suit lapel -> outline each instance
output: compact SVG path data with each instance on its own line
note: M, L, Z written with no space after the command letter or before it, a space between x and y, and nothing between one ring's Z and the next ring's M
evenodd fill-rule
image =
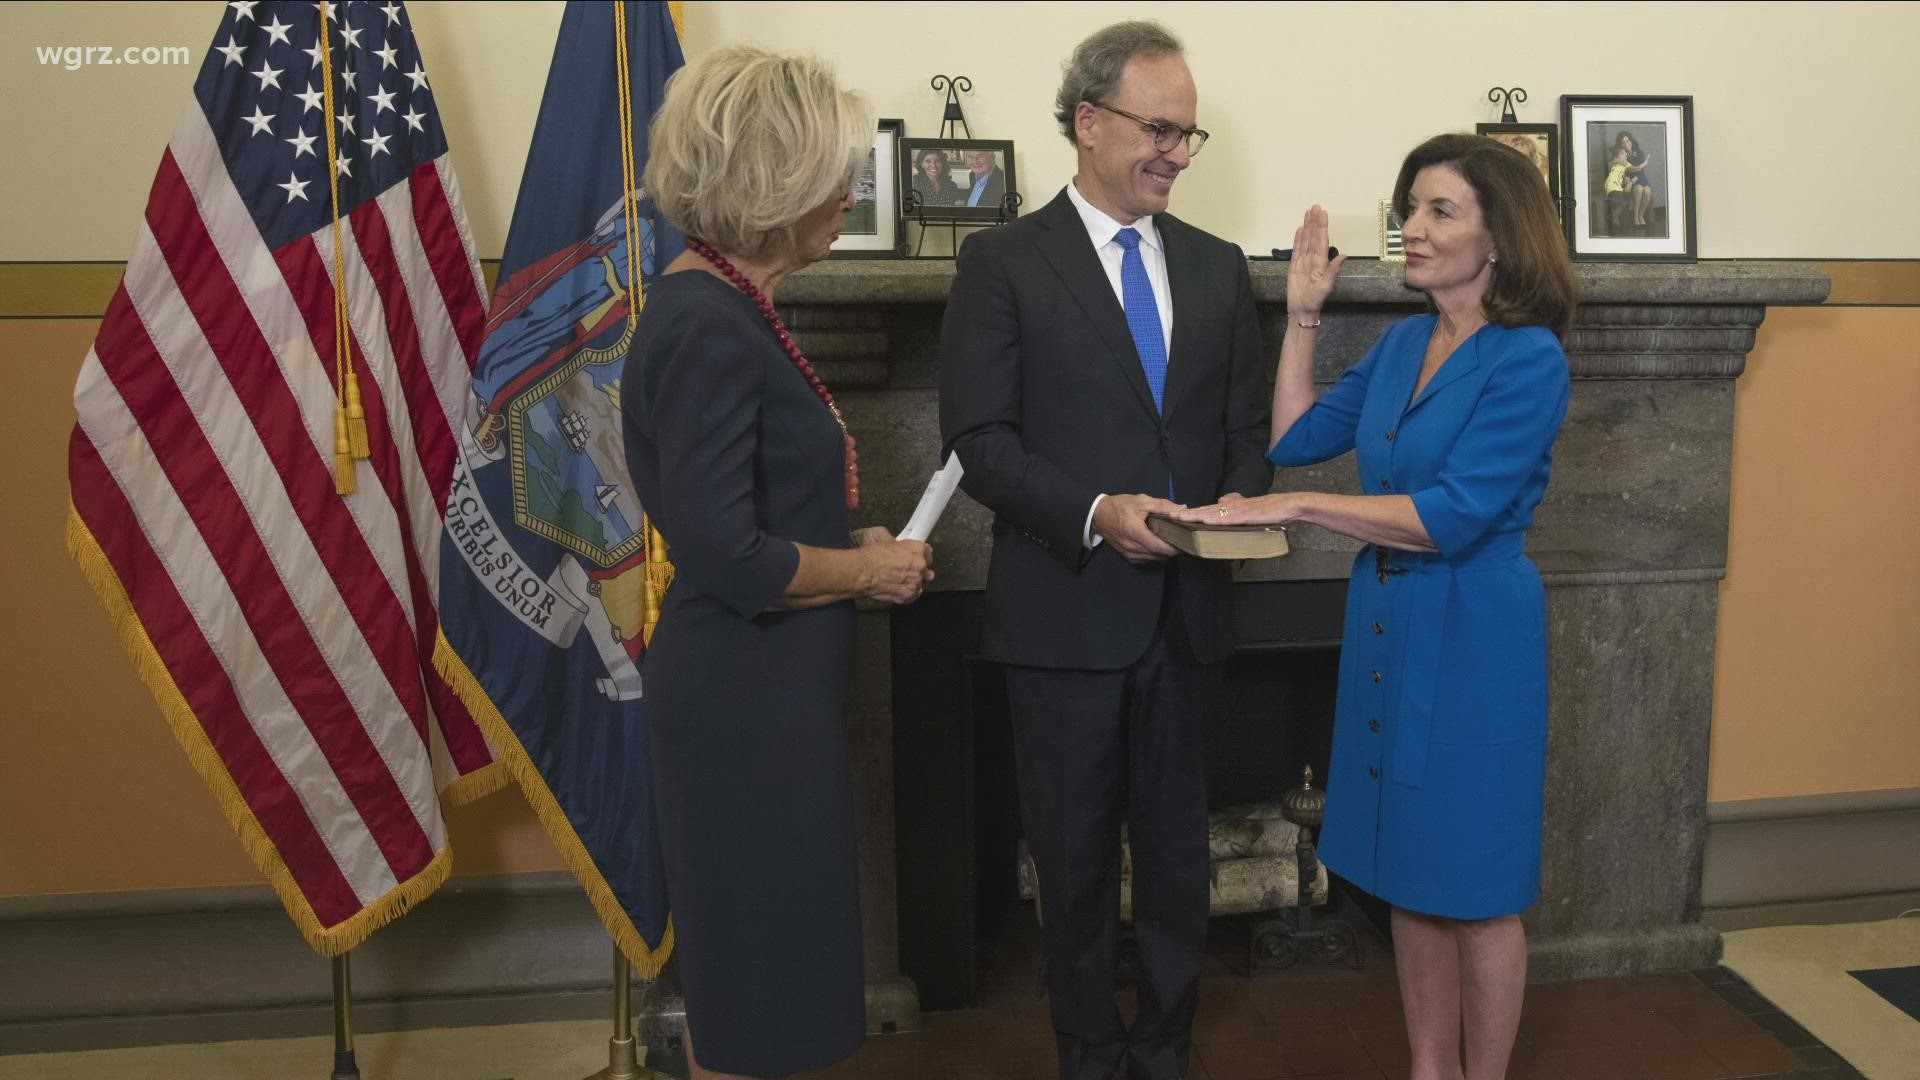
M1151 413L1158 415L1121 305L1114 292L1077 211L1064 190L1035 217L1042 227L1036 242L1046 260L1058 274L1077 303L1143 406Z
M1197 373L1201 361L1192 354L1196 339L1195 329L1209 314L1203 311L1202 271L1196 245L1188 243L1185 224L1163 212L1155 217L1166 264L1170 297L1173 312L1168 369L1164 391L1162 417L1170 417L1186 386Z
M1408 405L1403 416L1411 414L1446 386L1480 367L1480 332L1476 331L1460 344L1446 360L1421 392L1419 398ZM1418 367L1417 363L1414 369L1417 377Z

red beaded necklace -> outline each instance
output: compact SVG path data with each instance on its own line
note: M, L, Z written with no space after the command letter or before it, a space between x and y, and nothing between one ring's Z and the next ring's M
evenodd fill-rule
M763 318L775 333L779 342L807 383L828 408L843 434L846 464L845 489L845 505L850 510L859 506L859 482L855 442L832 395L817 375L776 313L770 301L761 290L714 248L703 240L689 235L686 246L711 264L736 288L756 304Z

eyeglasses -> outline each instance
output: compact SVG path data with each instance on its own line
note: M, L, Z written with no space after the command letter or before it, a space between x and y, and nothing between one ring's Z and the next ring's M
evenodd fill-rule
M1133 121L1151 136L1156 150L1162 153L1170 153L1184 141L1189 155L1197 155L1209 139L1209 133L1201 128L1186 129L1174 124L1157 122L1100 102L1089 101L1092 105Z

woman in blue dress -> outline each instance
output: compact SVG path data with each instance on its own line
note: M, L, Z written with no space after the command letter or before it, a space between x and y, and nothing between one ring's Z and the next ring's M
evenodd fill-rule
M1522 542L1549 479L1552 444L1568 407L1569 369L1560 343L1576 302L1573 274L1547 187L1525 157L1483 136L1441 135L1416 147L1401 167L1393 196L1405 219L1406 285L1426 292L1432 311L1397 323L1316 402L1312 361L1322 311L1345 257L1327 260L1327 214L1314 206L1297 233L1288 281L1289 318L1276 376L1270 460L1300 467L1356 450L1363 495L1283 492L1182 512L1188 520L1232 524L1309 522L1363 541L1349 584L1322 857L1342 878L1388 901L1415 1080L1491 1080L1504 1076L1521 1012L1527 949L1518 913L1538 898L1547 715L1545 602L1540 577Z

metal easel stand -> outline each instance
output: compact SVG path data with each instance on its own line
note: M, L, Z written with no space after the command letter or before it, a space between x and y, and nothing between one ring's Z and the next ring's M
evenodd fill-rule
M909 189L903 197L902 214L909 221L919 226L919 236L914 248L914 257L920 257L930 229L944 228L949 232L951 253L957 254L959 243L958 233L961 228L986 228L1004 224L1016 216L1023 199L1017 192L1009 192L1002 198L994 217L958 218L939 214L940 207L928 207L921 203L918 192Z

